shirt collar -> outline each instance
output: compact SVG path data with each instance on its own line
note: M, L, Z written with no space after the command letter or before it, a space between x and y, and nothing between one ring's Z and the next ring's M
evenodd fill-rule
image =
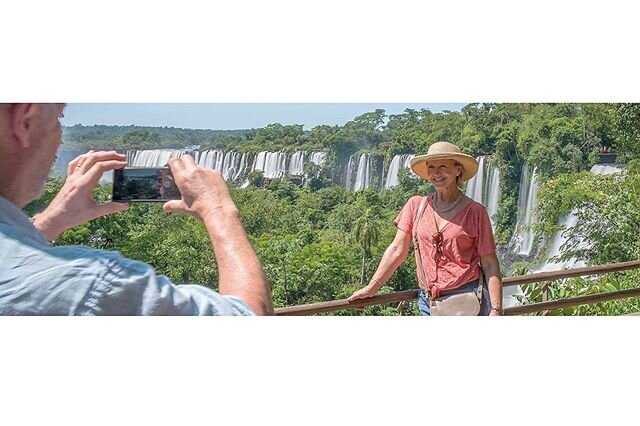
M27 215L6 199L0 195L0 222L23 231L38 242L47 245L48 243L46 239L34 226Z

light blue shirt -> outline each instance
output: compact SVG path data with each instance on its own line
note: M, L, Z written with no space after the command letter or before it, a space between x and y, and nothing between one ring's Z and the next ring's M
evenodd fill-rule
M252 311L240 298L221 295L210 289L197 285L175 285L166 276L156 275L154 269L145 263L124 258L120 253L93 249L81 246L51 247L25 214L7 200L0 196L0 315L253 315Z

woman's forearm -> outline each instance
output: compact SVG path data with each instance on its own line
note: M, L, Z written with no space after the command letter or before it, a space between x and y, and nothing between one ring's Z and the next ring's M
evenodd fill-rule
M488 288L491 301L491 306L497 308L502 309L502 301L503 297L502 286L502 280L499 275L493 275L488 278Z
M391 244L386 250L376 270L369 283L371 289L377 292L393 274L406 257L407 253L403 248L396 244Z
M481 263L487 283L490 298L492 307L502 309L503 290L502 277L499 262L495 253L481 257Z

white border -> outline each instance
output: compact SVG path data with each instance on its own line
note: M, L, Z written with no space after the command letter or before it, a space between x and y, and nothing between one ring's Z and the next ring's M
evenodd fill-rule
M635 3L621 0L569 2L548 0L526 2L458 0L454 2L333 0L301 2L293 0L208 2L194 0L143 2L116 0L92 7L85 2L66 0L51 2L41 0L6 4L0 34L3 44L0 97L7 101L124 102L443 102L639 101Z
M206 319L148 318L0 318L3 424L185 424L205 421L223 424L395 424L423 422L437 424L625 424L635 417L635 387L638 382L636 318L533 318L479 319L454 321L394 318ZM438 102L639 101L635 4L626 1L534 2L483 1L429 2L407 1L271 1L199 2L194 0L143 2L118 0L92 5L82 1L11 2L3 6L0 101L128 102Z

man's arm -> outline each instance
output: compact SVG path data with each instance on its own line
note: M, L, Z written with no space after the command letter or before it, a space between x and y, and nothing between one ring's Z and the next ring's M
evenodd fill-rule
M203 220L210 236L218 265L220 281L219 294L239 297L259 315L269 314L273 312L270 289L265 277L261 264L251 246L225 182L220 173L197 166L192 157L187 156L169 162L175 180L183 199L171 201L164 205L165 211L191 214ZM34 217L34 225L49 241L53 240L64 231L99 217L128 209L128 205L124 203L97 204L92 194L103 172L126 166L125 156L114 152L91 152L75 158L69 165L67 178L61 190L45 210Z
M186 156L170 160L169 164L177 186L181 193L182 199L167 202L163 207L165 211L188 213L202 219L210 236L219 271L219 294L239 297L259 315L268 315L273 313L271 292L261 264L249 241L240 219L239 212L230 195L227 185L219 171L206 169L197 165L191 156Z

